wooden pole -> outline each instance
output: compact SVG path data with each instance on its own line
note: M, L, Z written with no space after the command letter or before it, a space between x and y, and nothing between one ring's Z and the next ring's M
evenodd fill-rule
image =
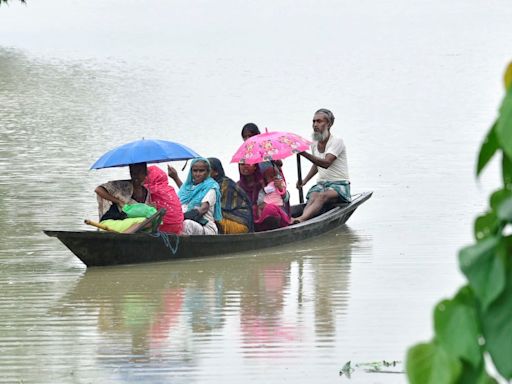
M119 232L114 230L103 224L99 223L86 219L84 221L85 224L90 225L95 227L106 231L111 232L119 233Z
M298 154L296 155L297 163L297 170L298 180L299 184L302 184L302 180L301 163L300 154ZM299 200L300 204L303 204L304 203L304 199L302 185L299 189Z

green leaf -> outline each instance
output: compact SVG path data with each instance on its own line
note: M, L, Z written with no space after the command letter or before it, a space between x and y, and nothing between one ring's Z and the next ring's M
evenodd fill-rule
M497 216L500 220L510 222L512 221L512 197L510 197L501 202L497 208Z
M481 374L478 378L476 384L498 384L497 380L492 377L484 370L483 370Z
M482 352L478 340L481 335L479 327L479 320L476 313L474 295L467 285L459 290L458 294L451 300L445 300L441 302L435 307L434 314L434 327L437 339L440 345L450 354L471 363L474 368L479 367L483 360Z
M462 371L461 375L458 379L458 384L498 384L496 380L490 376L485 370L485 365L483 362L479 367L475 368L467 363L462 362Z
M482 329L486 343L486 348L490 355L498 372L507 379L512 379L512 268L508 265L506 286L503 292L496 301L492 303L488 309L481 314ZM505 253L505 245L501 248Z
M496 130L496 134L499 145L507 156L512 160L512 88L509 88L502 102L500 109L500 115L497 121Z
M481 240L485 237L496 234L499 227L499 222L497 217L494 212L489 212L480 216L475 220L474 227L474 235L477 240Z
M509 236L502 238L501 243L500 245L504 247L504 251L503 251L505 255L512 255L512 236Z
M493 211L497 212L498 208L501 203L507 199L512 197L512 190L505 189L501 189L496 191L491 195L490 202L490 204Z
M504 187L505 189L512 190L512 162L510 158L508 158L503 152L502 159L502 176Z
M476 172L477 176L480 174L483 169L494 155L498 148L498 142L496 134L496 128L497 122L495 122L487 134L480 148L480 151L478 157L477 168Z
M507 89L507 90L511 87L512 83L512 63L509 63L506 70L504 74L504 81L505 89Z
M454 358L435 342L418 344L408 350L407 355L406 369L408 378L411 384L435 384L444 383L442 384L456 383L458 378L461 374L462 366L461 362Z
M459 261L462 272L465 274L476 296L482 304L484 310L495 300L504 289L506 275L505 264L503 258L497 256L497 251L498 239L495 237L489 237L480 241L474 245L463 248L459 254Z

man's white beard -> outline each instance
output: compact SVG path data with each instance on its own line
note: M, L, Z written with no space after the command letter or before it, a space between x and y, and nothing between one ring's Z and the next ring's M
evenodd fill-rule
M319 132L313 132L312 135L312 139L319 142L327 140L329 133L328 129L327 131L326 129L323 133Z

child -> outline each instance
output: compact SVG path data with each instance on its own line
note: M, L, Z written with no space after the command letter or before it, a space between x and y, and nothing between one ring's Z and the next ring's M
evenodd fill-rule
M260 190L258 197L258 211L260 215L266 205L271 204L283 208L284 206L284 199L287 193L286 189L286 185L282 177L279 172L274 166L270 166L264 170L263 175L263 189Z

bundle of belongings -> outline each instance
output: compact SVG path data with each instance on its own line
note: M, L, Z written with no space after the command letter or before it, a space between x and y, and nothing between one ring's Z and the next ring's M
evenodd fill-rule
M158 209L143 203L137 203L135 204L125 204L120 211L119 208L116 204L112 204L110 208L102 215L98 228L114 232L127 233L132 233L143 229L155 232L161 223L165 210L156 211Z

